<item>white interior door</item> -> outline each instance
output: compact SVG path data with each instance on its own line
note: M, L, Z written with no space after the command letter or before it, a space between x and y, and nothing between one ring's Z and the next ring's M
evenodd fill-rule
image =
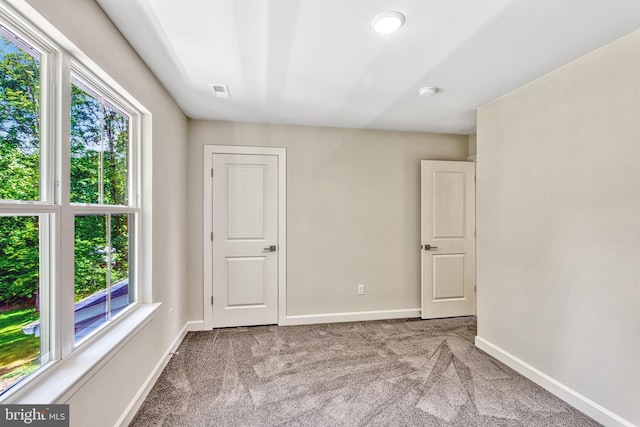
M475 285L475 162L435 161L421 161L421 199L422 309L421 314L424 319L472 315L476 313Z
M273 155L222 154L211 153L211 164L211 228L212 232L211 269L211 312L212 327L225 327L272 324L278 323L278 236L278 157Z

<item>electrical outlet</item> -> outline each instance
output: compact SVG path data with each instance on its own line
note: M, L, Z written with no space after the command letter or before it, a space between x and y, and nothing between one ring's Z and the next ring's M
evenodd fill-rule
M364 295L365 293L365 289L364 285L360 284L357 287L357 294L360 295Z

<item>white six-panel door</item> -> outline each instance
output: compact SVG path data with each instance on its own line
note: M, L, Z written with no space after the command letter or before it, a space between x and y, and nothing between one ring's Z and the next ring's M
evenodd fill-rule
M211 295L210 318L212 327L225 327L272 324L278 323L279 240L278 224L278 157L274 155L229 154L211 153L211 197L205 197L205 203L210 202L211 208L209 217L211 230L211 258L205 262L211 262L211 269L205 268L205 274L211 273Z
M475 163L451 161L421 161L421 208L422 312L422 319L475 315L476 304L475 299Z

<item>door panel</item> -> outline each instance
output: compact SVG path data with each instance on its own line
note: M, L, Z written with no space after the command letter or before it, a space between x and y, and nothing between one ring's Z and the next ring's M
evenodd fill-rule
M465 229L465 181L464 173L457 172L441 171L434 171L433 176L433 238L437 239L442 238L463 238Z
M212 154L212 228L213 232L212 253L212 326L217 327L275 324L278 319L278 192L278 157L272 155Z
M422 319L471 315L475 313L475 164L470 162L421 161L421 178L422 302Z
M265 165L245 164L227 164L226 171L228 175L227 186L228 201L227 208L227 239L231 240L238 239L265 239L266 221L268 217L264 200L267 181L267 169Z
M268 285L267 270L267 261L266 257L238 257L236 258L227 258L227 301L226 308L233 307L237 308L246 306L257 305L267 305L267 289Z
M444 300L456 298L464 298L465 294L464 283L464 254L448 254L446 255L434 254L432 259L433 267L432 269L433 273L433 300Z

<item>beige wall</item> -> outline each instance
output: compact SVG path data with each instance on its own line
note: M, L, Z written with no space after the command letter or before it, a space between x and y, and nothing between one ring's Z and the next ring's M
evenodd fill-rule
M189 277L190 288L189 311L191 319L202 319L202 237L203 145L208 144L287 147L287 228L288 262L287 283L287 315L300 315L418 308L420 304L419 163L420 159L459 160L467 157L468 141L466 136L270 125L191 120L189 126ZM365 284L366 293L363 297L356 294L356 284Z
M477 134L472 134L468 135L468 141L469 149L468 147L469 152L469 156L476 155L477 153Z
M478 308L479 336L636 425L640 425L640 313L640 111L640 32L635 32L503 97L480 109L478 115L477 223L478 229Z
M152 146L145 147L145 154L152 159L145 165L147 173L152 168L152 209L147 211L147 219L152 221L153 250L143 255L152 265L153 301L163 303L152 321L69 400L73 426L113 426L185 323L186 243L186 156L187 120L181 111L94 1L78 0L53 1L45 0L28 0L33 7L149 110L152 114ZM168 308L173 308L173 316L169 322Z

